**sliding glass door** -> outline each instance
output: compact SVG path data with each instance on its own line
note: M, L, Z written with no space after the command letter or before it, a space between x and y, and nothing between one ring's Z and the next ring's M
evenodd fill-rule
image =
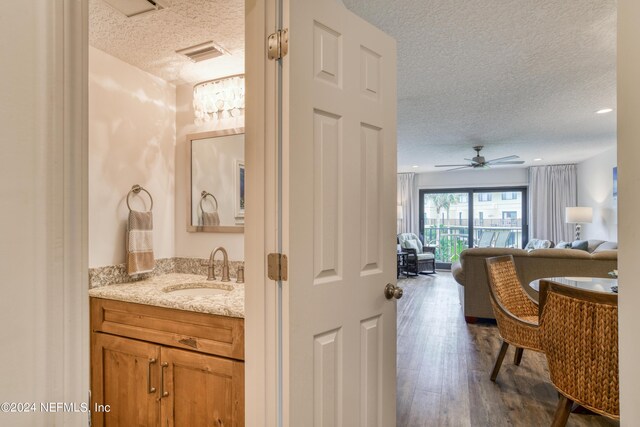
M522 248L527 243L526 198L526 187L507 187L503 188L479 188L436 190L420 190L420 231L425 243L436 248L436 264L438 268L450 268L451 263L457 261L461 252L468 247L489 247Z

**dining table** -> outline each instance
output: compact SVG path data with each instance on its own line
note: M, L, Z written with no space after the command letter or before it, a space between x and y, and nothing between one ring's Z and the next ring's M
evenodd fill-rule
M540 281L549 281L561 284L566 286L579 288L591 291L609 293L615 292L616 294L618 290L618 278L586 277L572 277L566 276L564 277L550 277L533 280L529 285L532 289L539 292Z
M594 292L611 294L613 293L617 295L618 291L618 278L609 277L611 278L595 277L563 276L561 277L549 277L537 279L530 282L529 286L537 292L540 292L540 283L544 281L557 283L569 287L577 288ZM538 302L539 314L541 317L546 298L546 294L539 294Z

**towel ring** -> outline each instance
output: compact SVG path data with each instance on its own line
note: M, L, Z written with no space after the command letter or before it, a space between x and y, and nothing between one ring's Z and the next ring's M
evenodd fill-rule
M215 203L215 208L214 212L217 212L218 208L218 204L217 200L214 195L208 192L203 190L201 193L201 198L199 204L200 209L203 214L205 212L203 208L203 202L208 196L212 197Z
M129 196L130 197L132 193L138 194L142 191L144 191L149 196L151 205L149 210L150 212L153 208L153 199L150 193L146 189L141 186L137 184L133 185L131 189L127 195L126 202L127 206L131 212L132 210L130 206L129 200Z

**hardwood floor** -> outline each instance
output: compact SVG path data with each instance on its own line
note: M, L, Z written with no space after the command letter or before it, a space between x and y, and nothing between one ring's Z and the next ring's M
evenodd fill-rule
M544 355L525 350L520 366L513 365L514 349L509 348L496 382L491 382L489 377L501 343L496 325L489 324L466 325L459 302L457 286L450 273L440 271L435 275L398 280L405 295L398 301L398 372L397 427L442 426L496 427L501 426L550 426L558 399L557 393L550 381ZM567 426L619 426L618 422L596 415L571 414Z

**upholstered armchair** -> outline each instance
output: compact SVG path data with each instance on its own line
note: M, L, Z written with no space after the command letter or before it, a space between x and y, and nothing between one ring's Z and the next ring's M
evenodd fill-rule
M407 253L406 272L417 275L421 272L424 272L428 274L435 273L435 247L425 246L417 235L412 233L402 233L396 236L402 250Z

